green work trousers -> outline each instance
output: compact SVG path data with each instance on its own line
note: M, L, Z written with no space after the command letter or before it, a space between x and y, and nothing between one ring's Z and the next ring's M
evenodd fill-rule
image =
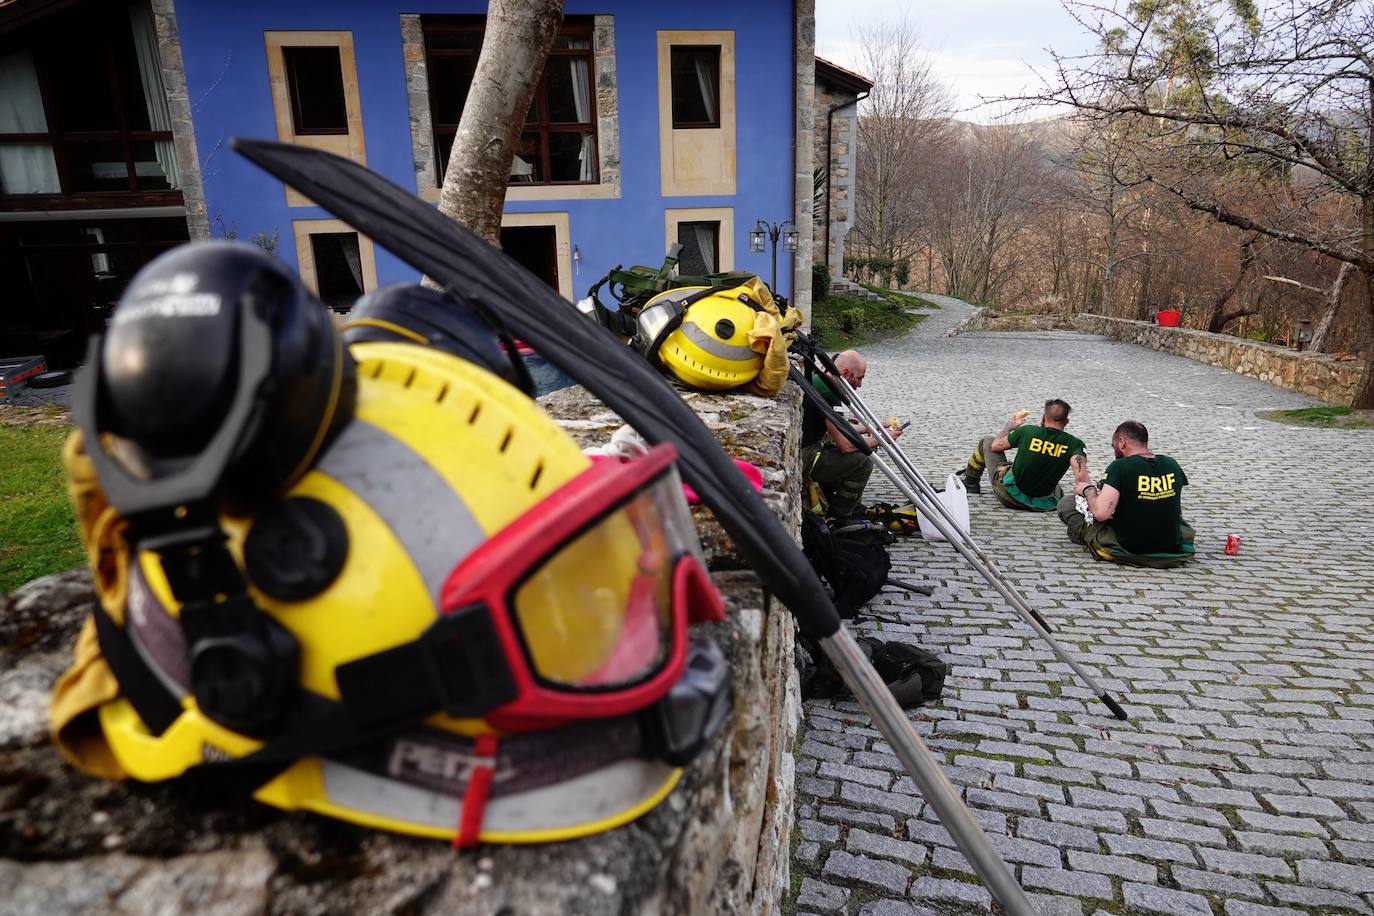
M1130 553L1123 548L1110 522L1098 523L1089 523L1076 507L1074 495L1070 492L1060 500L1057 510L1058 517L1066 524L1069 539L1074 543L1085 546L1096 558L1127 565L1154 568L1175 568L1185 564L1192 559L1192 554L1180 555L1142 555ZM1183 543L1192 545L1195 537L1195 530L1183 520L1181 524L1181 538Z
M837 518L849 518L857 508L873 468L872 458L860 452L841 453L828 437L802 449L803 472L805 479L819 484L826 496L830 516Z

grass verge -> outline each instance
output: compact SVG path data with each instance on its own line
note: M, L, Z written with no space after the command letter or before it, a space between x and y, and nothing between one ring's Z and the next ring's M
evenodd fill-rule
M893 303L905 308L936 309L941 308L938 304L915 295L868 284L860 284L861 286Z
M65 476L61 457L63 444L70 430L64 423L42 422L18 422L11 415L0 422L0 463L4 464L0 478L0 593L9 592L31 579L80 566L84 559L67 496Z
M1290 425L1321 428L1358 429L1374 429L1374 410L1356 410L1350 407L1336 406L1320 406L1290 410L1273 410L1256 412L1260 418Z
M890 300L881 302L835 297L813 304L812 333L827 350L840 350L856 346L863 343L907 332L927 316L908 312L905 307Z

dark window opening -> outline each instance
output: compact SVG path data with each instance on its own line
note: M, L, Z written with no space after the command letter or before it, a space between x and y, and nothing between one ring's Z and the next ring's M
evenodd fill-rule
M282 47L286 79L291 103L294 132L298 135L348 134L348 126L340 53L337 46Z
M66 220L0 223L0 275L6 278L5 295L0 297L0 352L43 354L52 367L71 367L83 360L89 335L103 331L132 275L152 258L189 238L184 219L159 219Z
M672 120L674 129L718 128L720 124L720 62L721 50L719 46L675 46L670 48L670 65Z
M512 162L509 179L511 184L594 184L600 180L596 124L596 104L590 18L568 17L554 43L535 93ZM484 32L483 16L425 16L423 21L432 128L437 161L437 183L441 185L472 79Z
M358 234L351 232L337 233L318 233L310 235L319 298L334 311L346 312L364 292L364 285Z
M680 275L693 276L719 272L720 257L719 246L720 223L716 221L700 222L678 222L677 227L677 240L683 247L679 257L679 271Z
M550 226L532 227L509 227L501 229L500 241L503 251L555 290L559 288L558 277L556 231Z

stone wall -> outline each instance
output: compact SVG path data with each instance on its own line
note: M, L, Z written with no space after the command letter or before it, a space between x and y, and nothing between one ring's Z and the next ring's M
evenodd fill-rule
M1339 360L1327 354L1305 352L1225 335L1184 328L1165 328L1152 323L1090 314L1066 315L1001 316L987 309L981 309L950 330L948 336L970 331L1024 331L1073 330L1110 337L1181 356L1209 365L1220 367L1330 403L1349 406L1353 404L1364 366L1359 360Z
M313 816L218 799L192 799L169 787L108 783L84 777L63 763L47 738L49 686L68 662L71 642L94 597L84 569L39 580L0 600L0 874L7 914L214 912L218 914L282 913L541 914L778 913L786 896L794 782L792 748L800 715L791 616L759 586L707 509L696 508L713 578L727 599L727 622L708 628L730 660L734 698L733 718L719 737L689 766L675 791L651 812L624 827L582 840L541 846L493 847L457 854L444 843L391 835ZM790 384L779 399L688 394L687 399L731 454L761 466L767 502L795 535L801 522L798 442L800 392ZM621 421L578 387L545 397L544 404L583 445L603 443Z
M1349 405L1353 403L1363 369L1361 361L1339 361L1327 354L1305 352L1225 335L1183 328L1164 328L1152 323L1085 314L1077 317L1077 330L1103 335L1186 357L1206 364L1220 367L1331 403Z
M824 204L820 218L815 221L813 259L826 261L833 278L842 276L844 241L853 224L857 165L857 93L830 86L818 80L816 84L814 147L814 166L827 168L829 175L829 236L827 249L826 214ZM828 119L826 114L835 107Z

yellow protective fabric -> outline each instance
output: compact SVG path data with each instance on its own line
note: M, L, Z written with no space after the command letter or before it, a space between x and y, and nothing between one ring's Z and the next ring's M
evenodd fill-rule
M50 706L50 722L54 741L61 753L73 764L94 775L112 779L125 779L126 773L112 753L94 714L100 706L118 698L120 687L100 653L93 620L88 618L78 636L71 665L55 684ZM68 490L76 518L79 536L86 550L100 603L117 623L123 622L126 573L129 558L124 523L107 503L90 460L84 449L81 433L77 430L67 440L63 455L68 477Z
M770 296L765 305L766 311L756 316L754 330L750 332L750 346L757 352L764 353L764 361L759 373L748 387L750 393L768 397L775 397L786 383L790 365L788 350L796 335L796 331L801 321L801 314L795 309L790 309L785 317L780 318Z
M87 618L78 637L72 664L55 684L50 707L50 723L55 744L66 759L81 770L102 778L119 780L126 778L126 772L115 757L101 730L96 712L102 705L116 701L120 692L119 685L100 653L93 619Z

